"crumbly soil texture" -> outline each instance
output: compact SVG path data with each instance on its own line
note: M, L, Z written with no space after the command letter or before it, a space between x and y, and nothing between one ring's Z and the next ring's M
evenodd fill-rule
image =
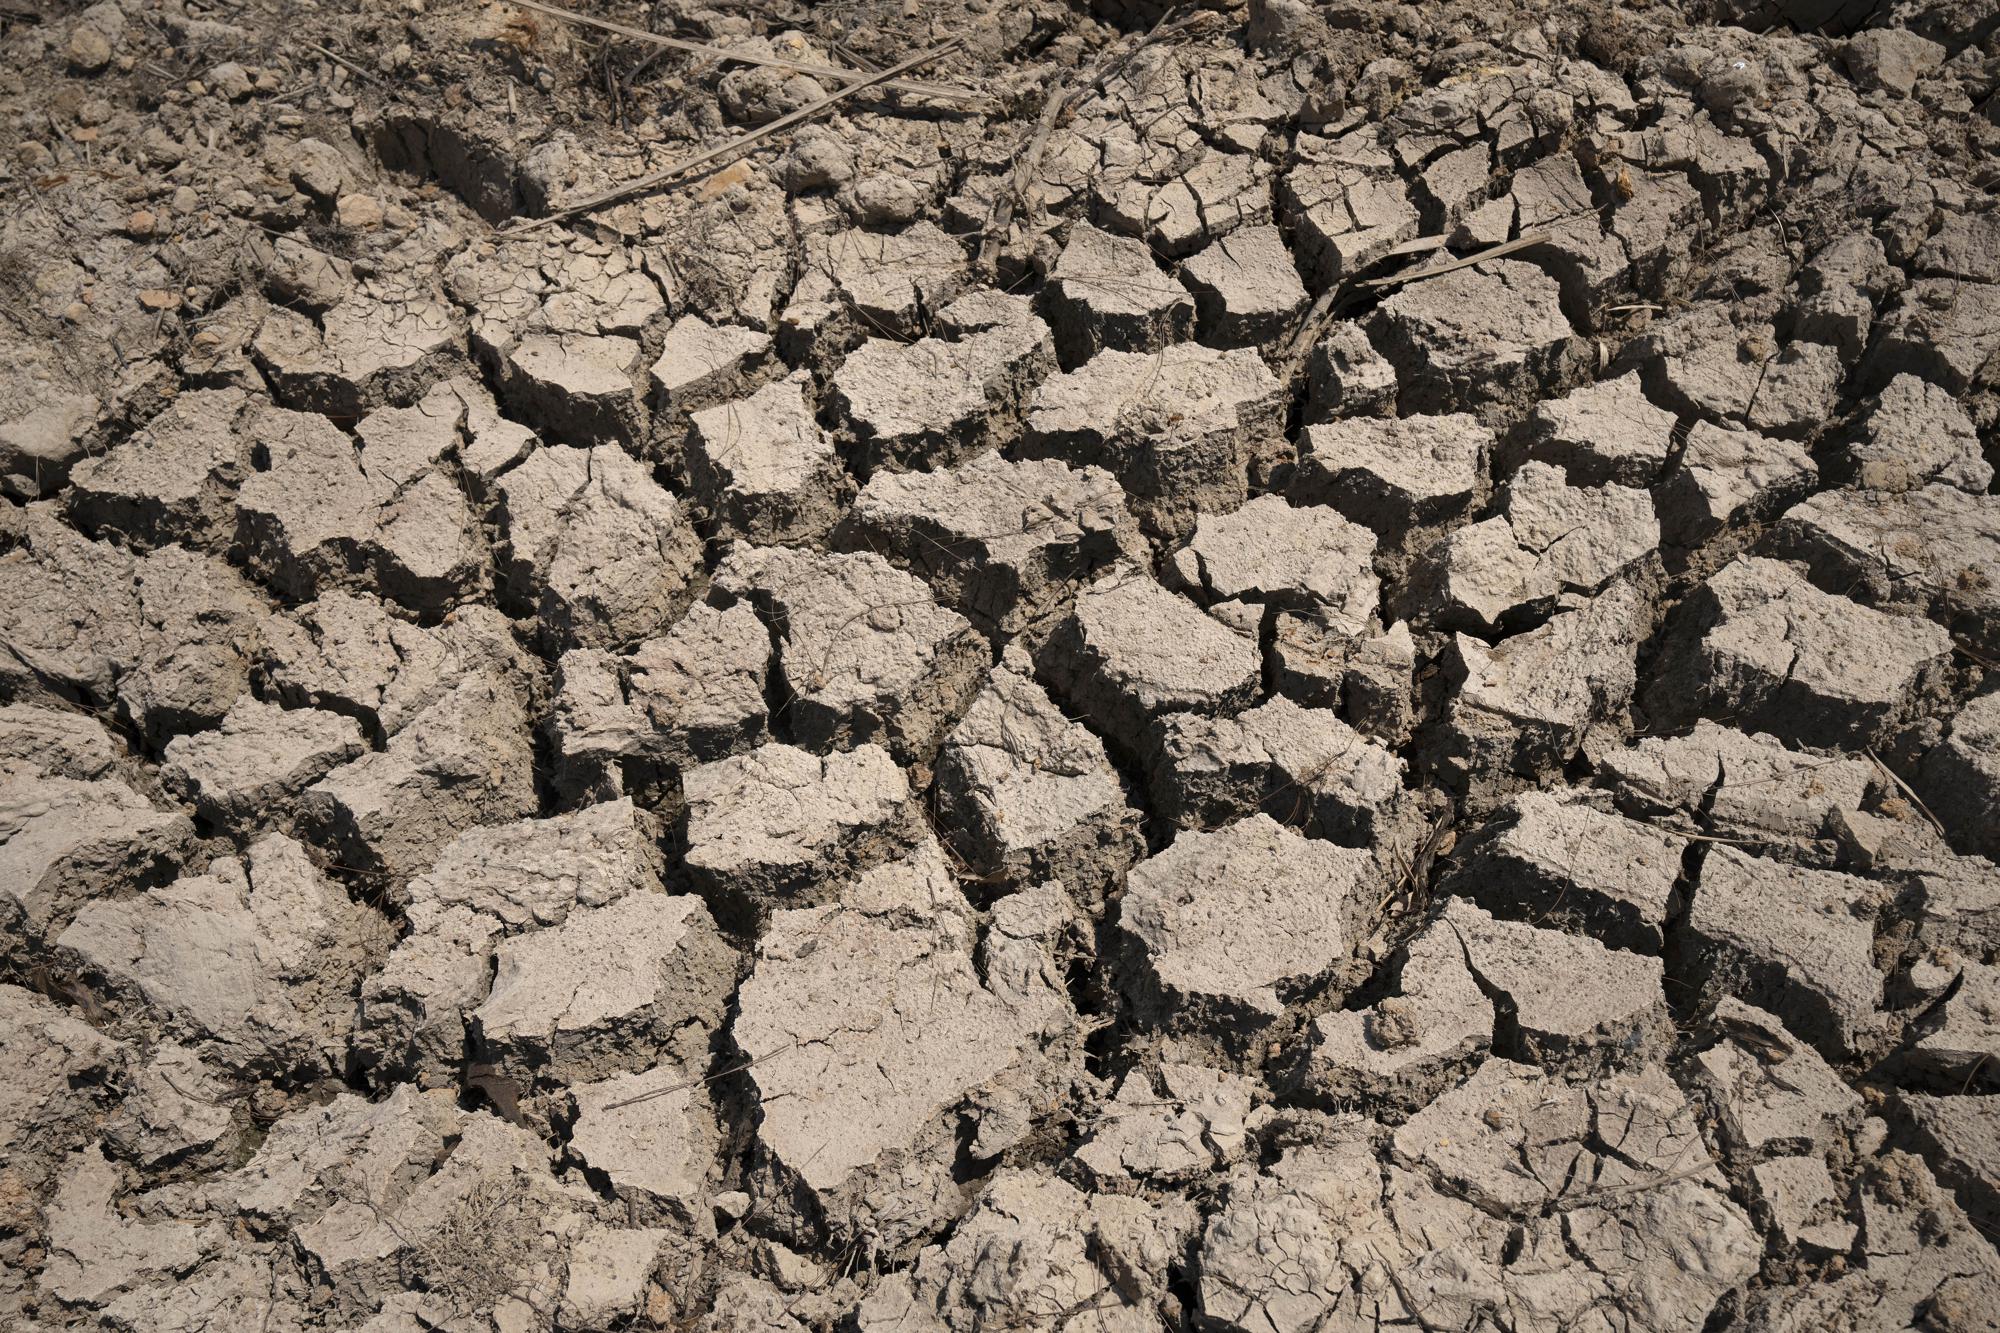
M563 0L0 0L0 1325L12 1330L840 1333L1595 1333L2000 1331L2000 15L1984 0L1441 1Z

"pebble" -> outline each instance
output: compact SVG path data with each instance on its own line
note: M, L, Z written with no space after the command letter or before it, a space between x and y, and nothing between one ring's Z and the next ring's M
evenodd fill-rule
M382 204L371 195L356 193L350 193L341 197L336 207L336 214L341 224L347 227L360 230L374 229L381 226L385 217L385 211Z
M110 61L112 54L111 42L95 27L80 27L72 33L67 48L67 57L71 66L86 73L95 73L102 70Z

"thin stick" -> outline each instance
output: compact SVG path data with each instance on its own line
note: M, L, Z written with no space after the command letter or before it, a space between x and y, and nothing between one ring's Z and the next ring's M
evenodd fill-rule
M1873 748L1869 748L1866 752L1876 765L1911 801L1941 837L1949 837L1943 824L1930 810L1917 793L1879 757Z
M892 81L895 76L932 60L959 46L964 39L958 36L875 75L852 84L828 96L715 147L701 151L651 175L599 193L551 213L497 233L501 238L518 235L649 192L677 177L749 147L762 140L813 117L867 88Z
M369 83L379 82L376 76L352 61L323 46L307 42L308 48L339 64Z
M1514 240L1498 244L1452 262L1413 272L1365 280L1357 285L1368 287L1386 286L1413 282L1446 274L1544 243L1550 238L1549 233L1540 231L1525 234Z
M573 12L533 0L505 0L508 4L546 14L568 22L591 27L662 47L719 60L781 69L851 82L867 77L869 72L741 52L699 42L667 36L592 16ZM893 80L881 85L896 91L953 101L983 101L985 96L971 89L917 81Z
M795 1040L773 1050L716 1073L639 1094L633 1097L607 1104L603 1109L608 1112L685 1091L729 1077L797 1047L801 1042Z

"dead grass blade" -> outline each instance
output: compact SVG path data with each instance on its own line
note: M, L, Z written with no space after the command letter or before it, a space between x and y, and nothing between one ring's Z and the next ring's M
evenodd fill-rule
M1870 748L1866 752L1877 767L1907 797L1941 837L1948 840L1949 836L1943 824L1928 807L1914 789L1897 774L1881 759L1874 749Z

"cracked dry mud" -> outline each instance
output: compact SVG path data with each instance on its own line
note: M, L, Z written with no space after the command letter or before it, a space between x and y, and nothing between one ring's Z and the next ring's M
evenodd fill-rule
M1658 0L1645 4L1070 0L590 1L566 17L502 0L83 0L0 11L0 1327L24 1332L1133 1333L2000 1331L2000 18L1987 0ZM950 37L951 50L688 176L578 215L566 208L785 116Z

